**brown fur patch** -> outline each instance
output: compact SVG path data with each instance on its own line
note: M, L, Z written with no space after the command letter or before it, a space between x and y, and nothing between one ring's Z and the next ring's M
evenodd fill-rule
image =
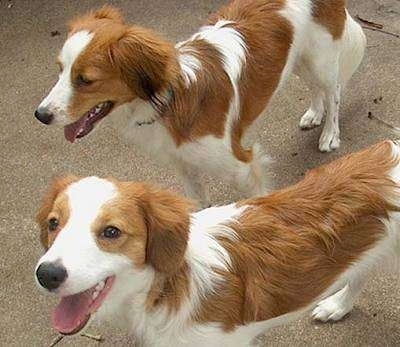
M244 132L262 112L267 106L279 83L286 62L293 36L293 29L289 21L278 13L284 6L285 0L272 0L268 1L262 0L237 0L224 7L211 18L210 23L213 24L222 19L233 21L233 27L243 35L247 48L246 63L242 72L242 77L239 83L240 100L241 106L239 120L234 124L231 135L233 152L239 160L247 162L252 160L252 151L243 149L241 142Z
M165 91L178 73L178 66L175 49L173 44L163 39L158 35L150 30L136 26L129 27L121 38L110 46L109 54L112 65L116 67L119 71L119 75L135 95L145 100L151 100L159 93Z
M220 273L227 280L217 288L214 294L203 300L200 311L196 319L201 322L220 322L227 329L253 321L267 320L303 308L310 304L328 289L340 275L354 263L382 237L385 227L383 220L388 219L388 211L400 211L399 206L393 206L388 201L398 201L398 189L387 174L394 166L399 164L399 158L393 158L391 142L387 141L355 154L350 155L309 172L303 180L297 184L265 197L243 201L239 206L246 205L250 206L237 222L229 225L237 233L239 241L223 238L219 238L221 243L231 256L232 268L230 273Z
M334 40L341 39L344 29L346 20L346 10L345 12L346 0L312 0L313 6L313 16L316 22L326 27L331 34Z
M176 312L181 306L183 302L190 299L190 282L189 284L190 276L190 270L185 262L182 267L172 276L165 276L161 274L157 275L151 288L146 301L147 310L151 311L155 308L160 307L166 307L169 313Z
M231 99L233 95L233 90L227 74L223 68L222 58L216 47L201 39L197 39L193 41L189 41L181 48L180 52L189 52L201 62L202 67L196 75L196 83L191 83L189 88L186 87L182 75L179 83L172 85L174 96L172 102L162 115L163 121L172 135L177 145L189 141L193 141L208 135L212 135L219 138L223 137L225 130L226 115L228 112Z
M64 177L55 179L51 185L42 201L41 206L36 216L36 220L40 228L40 239L43 246L46 250L50 247L58 233L58 231L49 232L48 227L48 221L52 218L57 218L59 221L59 230L67 223L69 216L69 212L68 199L65 194L61 194L70 184L78 180L77 176L69 175Z

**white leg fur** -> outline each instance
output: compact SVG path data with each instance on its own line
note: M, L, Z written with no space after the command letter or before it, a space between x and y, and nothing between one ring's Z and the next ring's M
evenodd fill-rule
M354 303L356 298L360 292L362 287L361 282L357 281L353 281L340 290L334 294L323 300L319 302L315 308L312 313L312 317L316 320L324 322L330 321L337 321L341 319L353 309Z
M320 125L324 115L324 106L326 109L326 122L319 141L319 149L323 152L328 152L339 147L340 143L339 118L340 94L355 71L361 62L366 44L365 36L360 26L347 13L347 18L344 32L342 38L338 40L333 40L331 35L325 28L318 24L311 22L306 31L307 37L296 67L296 72L309 84L312 95L312 99L310 109L301 117L300 126L303 129L309 129L314 127Z
M268 162L268 158L261 152L258 146L254 146L253 160L249 163L242 162L235 157L230 147L225 143L224 139L219 139L212 136L207 136L194 143L188 143L181 147L179 155L183 162L185 158L196 158L196 163L191 162L197 168L217 177L227 182L234 184L239 191L247 196L252 196L263 195L266 191L266 166ZM212 158L208 153L213 153Z
M322 92L314 85L311 90L312 94L311 106L302 117L300 123L300 128L304 130L311 129L320 125L322 121L324 114L325 110L324 105L324 96Z
M340 140L339 133L340 135L339 124L339 117L340 95L340 86L338 85L334 88L328 88L325 92L325 97L327 109L326 119L322 133L320 137L319 144L319 148L321 152L330 152L330 151L338 148L340 144Z
M176 165L177 170L180 177L181 177L185 192L187 196L197 201L202 208L206 208L210 206L210 200L207 188L203 182L203 178L199 169L190 165L186 164L182 162Z
M339 79L342 90L343 91L352 76L360 64L364 55L365 50L367 41L366 42L366 37L360 25L351 17L346 10L347 17L344 34L341 43L340 55L339 64Z
M249 163L245 164L242 169L238 171L236 178L236 184L238 188L243 194L247 194L248 197L255 196L261 196L267 193L268 189L267 184L267 168L270 162L269 158L263 153L258 144L253 145L253 160Z

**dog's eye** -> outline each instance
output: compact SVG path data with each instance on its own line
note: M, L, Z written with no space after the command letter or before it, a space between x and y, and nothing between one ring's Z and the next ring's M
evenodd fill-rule
M108 226L103 230L102 235L105 238L111 239L115 239L117 238L121 235L121 231L117 228L113 226Z
M76 79L76 83L80 86L86 86L91 84L93 82L91 81L81 74L79 74Z
M51 218L48 223L49 224L48 227L49 231L54 231L58 228L59 224L59 221L55 218Z

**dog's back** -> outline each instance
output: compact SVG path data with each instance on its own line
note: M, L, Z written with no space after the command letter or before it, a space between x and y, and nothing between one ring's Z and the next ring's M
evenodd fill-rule
M320 301L314 313L315 318L322 320L338 320L351 310L354 300L366 278L366 272L380 263L381 258L392 257L398 251L400 211L400 145L391 141L386 141L313 170L298 184L261 198L247 200L238 205L247 208L229 227L235 231L236 238L221 238L220 242L230 255L233 271L245 284L242 300L246 303L237 318L238 322L270 321L301 310L313 308L320 299L330 295L330 302ZM230 292L227 281L227 287L222 286L210 300L230 307L228 295L219 294ZM342 288L342 293L331 295Z

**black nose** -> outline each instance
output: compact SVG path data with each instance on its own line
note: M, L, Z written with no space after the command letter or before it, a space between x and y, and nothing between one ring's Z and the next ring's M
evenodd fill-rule
M65 268L61 265L53 263L47 262L43 262L38 268L36 272L36 276L41 286L49 290L52 290L57 288L63 283L67 276L67 272Z
M54 115L46 109L44 109L38 108L35 112L35 117L42 123L47 125L51 123L54 117Z

